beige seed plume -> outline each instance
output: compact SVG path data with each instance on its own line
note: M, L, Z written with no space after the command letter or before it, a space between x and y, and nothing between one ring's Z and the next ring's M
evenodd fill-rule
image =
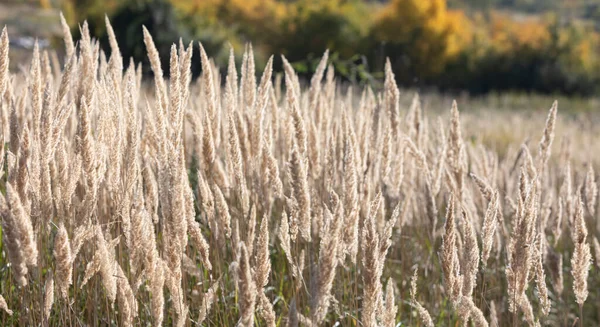
M304 285L305 287L305 281L303 276L303 272L305 268L305 264L306 260L305 251L306 250L302 249L299 256L298 264L296 267L296 272L295 276L297 277L295 280L295 289L297 293Z
M53 84L54 80L53 72L52 69L49 55L48 51L44 50L42 53L41 63L42 65L42 77L44 81L45 79L45 84Z
M293 194L298 206L298 218L300 234L304 240L310 242L311 238L311 200L307 176L307 171L304 159L298 148L294 145L290 160L289 170L292 178Z
M43 309L44 317L44 321L48 324L52 307L54 303L54 279L51 270L46 278L46 281L44 286Z
M396 318L398 307L395 303L394 286L394 280L390 277L387 282L385 296L385 302L383 315L382 320L382 325L385 327L396 327Z
M411 305L416 309L419 316L425 326L430 327L434 327L433 321L428 311L416 300L417 288L417 275L418 269L415 269L411 281L410 295L411 299Z
M455 267L458 263L456 243L455 214L454 212L455 208L455 200L453 195L450 196L446 210L446 219L444 227L445 232L443 236L441 250L441 256L442 268L444 275L444 284L447 293L454 302L460 294L461 291L460 280L454 273Z
M458 310L459 316L467 316L470 317L475 327L488 327L489 325L482 311L478 308L470 297L463 297L460 305L462 308ZM466 313L466 315L463 313L463 309Z
M121 54L115 34L113 28L107 15L105 15L105 24L111 50L110 64L111 68L111 72L115 78L120 78L122 73L123 68L123 64Z
M389 220L385 221L382 228L380 226L380 246L379 250L380 260L380 265L383 265L386 257L389 250L392 245L392 240L393 230L397 223L399 216L400 216L399 205L397 205L395 209L392 213L392 215ZM383 266L379 268L383 271ZM382 210L386 210L383 208L382 206ZM385 215L385 211L384 213L381 215Z
M204 236L202 234L199 223L195 221L188 220L188 231L193 244L199 252L202 262L205 268L212 271L212 265L209 258L209 253L210 247Z
M169 120L171 124L171 128L172 138L179 140L180 117L183 113L182 108L182 104L180 84L180 79L179 58L177 52L176 45L172 43L170 54L170 67L169 71L170 75L169 86Z
M95 228L91 223L87 225L81 225L76 228L73 234L73 238L71 241L71 260L75 260L81 248L87 240L91 239L95 234Z
M204 169L207 174L211 169L214 165L216 155L215 151L216 151L213 132L213 123L210 118L208 112L206 112L203 121L202 149Z
M29 176L28 162L30 161L31 153L33 149L31 149L32 145L30 139L30 134L28 126L24 126L22 133L19 151L18 165L17 172L12 174L9 179L13 179L17 182L10 181L11 183L15 183L16 188L20 198L27 201L28 197L29 180L28 176ZM30 213L30 206L26 203L24 207L27 212Z
M551 153L551 147L554 137L554 131L557 112L557 101L554 101L547 118L543 136L541 140L539 145L538 162L538 166L537 168L540 174L543 172Z
M67 117L70 113L72 106L64 105L69 91L73 83L76 59L75 57L70 57L66 63L61 80L59 88L58 95L56 101L56 105L60 107L54 122L54 133L52 139L57 143L59 139L58 133L62 131L66 123Z
M344 209L347 214L343 228L343 238L345 251L350 257L351 262L356 263L356 258L358 250L359 209L358 203L357 172L357 159L355 156L353 139L349 137L348 128L344 132L345 143L343 157L343 202Z
M9 309L7 304L6 301L2 295L0 295L0 309L4 311L10 316L12 316L13 312L13 311Z
M258 237L256 241L256 245L254 257L255 266L254 268L254 272L257 288L262 289L267 285L271 271L271 265L269 253L269 216L265 214L261 220Z
M290 86L296 94L300 94L300 88L299 79L292 66L286 58L282 54L281 58L282 56L283 67L285 72L286 78L286 89L288 84L289 85L291 85ZM287 76L289 76L289 80L290 84L289 84L288 83L288 79Z
M243 100L241 104L247 108L254 108L256 96L256 87L255 66L253 48L251 43L247 43L246 46L244 55L245 59L242 67L241 86L241 95L243 96Z
M524 318L528 325L532 327L536 327L537 326L535 316L534 318L533 308L530 301L529 300L524 294L521 294L517 300L517 305L518 303L519 308L523 313Z
M292 256L291 249L291 241L289 231L289 226L288 217L285 211L284 211L281 218L280 225L277 236L280 241L280 245L284 252L289 265L290 265L292 273L293 273L295 277L296 269Z
M0 102L3 97L4 93L7 88L9 79L9 43L8 34L6 25L2 30L0 38Z
M295 142L297 145L301 154L306 156L307 152L307 132L305 127L305 123L299 108L299 100L295 92L294 92L290 78L286 73L287 102L291 115L294 132Z
M240 145L239 138L232 113L231 111L227 113L228 122L227 127L228 125L229 140L228 145L229 157L231 164L233 168L232 171L234 175L237 184L240 189L245 189L245 180L243 163L241 146ZM234 101L234 99L231 90L229 86L226 92L226 101ZM230 104L233 106L233 103Z
M488 185L488 183L487 182L476 175L472 173L471 172L470 176L478 187L482 195L487 201L491 201L493 194L494 196L494 191L492 187Z
M143 27L144 43L145 43L152 70L154 74L155 88L157 95L157 108L158 106L157 115L157 122L161 136L164 136L166 125L166 118L165 112L167 104L166 87L163 78L163 72L158 51L150 34L144 25Z
M271 148L271 143L266 139L264 139L262 145L263 143L262 156L262 164L263 174L267 183L272 189L276 197L280 197L283 196L283 185L280 176L279 167L276 159Z
M79 43L80 49L80 59L81 65L79 71L81 75L77 92L77 100L81 100L77 103L80 107L84 96L87 101L87 106L92 106L94 101L96 88L95 88L97 63L98 49L99 49L91 38L89 28L87 21L84 21L83 25L80 27L81 39Z
M98 270L102 278L102 282L107 294L110 303L114 303L117 293L117 284L115 267L114 256L111 252L114 251L112 247L105 239L100 226L95 226L96 248L96 252L94 256L95 262L97 262Z
M137 301L135 298L135 296L127 277L118 263L115 263L116 268L117 286L118 301L121 313L122 318L122 322L124 326L134 326L133 322L135 317L137 317L138 308L137 307Z
M34 45L34 46L30 69L30 77L29 86L31 99L32 113L32 131L34 134L34 139L38 138L40 131L40 121L43 102L42 104L43 89L42 82L40 57L39 48L37 40Z
M593 167L591 163L588 165L588 169L585 180L585 200L586 208L591 216L594 216L595 212L595 208L598 194L598 190L597 185L595 179L595 175Z
M162 260L158 260L155 264L154 272L151 277L150 284L150 291L152 295L151 304L152 311L152 315L154 322L153 326L157 327L162 325L164 317L164 306L165 304L164 293L165 275L164 270L166 265L162 263Z
M541 248L543 246L542 239L545 236L540 232L537 242L539 246L535 246L533 258L534 262L534 267L537 289L538 296L543 315L548 315L550 308L551 303L548 296L548 292L545 279L545 275L544 271L542 254L543 252Z
M310 102L312 106L316 100L316 96L317 97L321 90L321 81L323 77L325 70L327 66L327 62L329 57L329 50L326 50L321 59L315 70L315 72L312 77L310 83Z
M479 264L479 249L476 234L470 218L463 209L462 215L463 237L464 242L463 245L463 257L464 263L461 263L464 272L463 281L463 292L464 296L471 297L473 291L476 286L476 281Z
M236 102L238 91L238 77L235 62L234 48L230 45L230 49L229 56L227 73L226 80L227 89L231 90L234 99L234 103L238 104Z
M246 231L246 235L245 244L249 244L247 246L248 254L250 255L254 254L254 247L256 235L256 208L254 205L249 212L249 216L247 220Z
M375 220L380 208L382 200L380 192L371 202L368 214L365 219L362 234L362 266L361 264L363 284L362 322L365 326L374 327L377 325L377 314L382 300L381 293L382 288L380 280L383 266L382 257L380 252L380 248L382 241L379 234L376 229L376 224Z
M493 243L495 234L498 224L497 218L498 206L498 193L494 192L485 214L484 219L482 230L482 255L481 253L482 263L483 267L486 267Z
M559 195L563 202L563 204L566 221L570 223L573 217L574 213L575 203L575 198L573 195L573 183L572 178L571 163L567 162L563 169L563 181L559 191Z
M248 251L243 242L240 245L238 261L238 272L237 272L239 299L238 304L240 312L240 321L239 325L242 327L252 327L254 324L254 314L256 303L256 297L257 291L255 282L251 270Z
M96 165L97 161L95 147L95 141L92 134L91 117L91 109L88 100L84 95L82 98L82 105L80 110L79 131L79 138L80 138L78 151L81 155L82 159L82 165L84 170L87 189L89 196L88 200L94 202L97 190L96 188L98 179L96 172Z
M190 41L186 50L183 49L183 43L180 38L180 54L181 58L180 69L180 81L181 99L182 109L181 114L179 118L183 118L183 114L185 113L185 108L189 100L190 90L189 86L191 82L192 77L191 66L193 54L193 41ZM180 125L182 122L179 122Z
M254 156L255 159L258 158L263 147L263 138L265 121L266 109L269 99L271 84L273 57L272 55L267 62L265 69L261 78L258 95L256 112L255 112L253 125L251 129L252 132L250 145L251 147L251 152Z
M199 43L201 59L202 71L202 80L204 88L205 96L207 100L207 108L206 112L211 123L212 128L211 132L212 136L216 137L218 125L217 122L217 103L216 92L214 84L213 72L207 55L202 44Z
M71 248L67 231L63 223L60 223L58 231L55 238L53 252L56 263L55 262L56 269L56 283L61 296L64 298L68 298L68 293L69 287L72 283L73 257L72 259Z
M340 247L339 243L342 219L341 210L336 208L336 217L331 213L327 207L324 213L325 224L321 238L319 252L317 285L316 289L317 291L316 295L313 299L313 315L312 320L313 324L321 325L330 306L330 294L333 286L338 260L338 252ZM337 206L342 206L338 199Z
M15 228L17 233L20 246L19 250L22 254L22 262L28 266L32 267L37 265L38 253L35 235L30 217L26 213L21 201L15 190L10 183L6 183L6 192L11 218L14 224L13 228ZM13 264L17 265L20 263L15 263Z
M594 248L595 252L596 266L600 267L600 243L597 238L598 237L594 236L593 239Z
M206 318L216 298L216 293L219 287L219 281L215 281L205 294L204 293L200 307L199 314L196 323L198 324L202 324Z
M60 14L61 25L63 34L64 43L65 41L66 57L68 58L72 57L75 52L75 48L72 36L70 30L70 28L65 19L62 12Z
M172 324L175 326L182 326L187 320L188 308L184 301L185 300L181 283L180 277L175 274L169 267L168 262L163 262L164 284L167 288L171 296L173 304L172 308L175 312L176 318L173 318L174 323Z
M274 310L273 305L269 300L265 293L259 293L258 296L258 303L257 303L260 316L264 319L267 327L276 327L276 314Z
M147 250L143 243L146 242L149 235L145 235L145 226L146 222L144 218L144 214L137 203L134 207L130 215L130 222L131 226L130 235L130 240L127 246L130 252L129 262L132 275L138 275L142 269L143 263L142 264L143 251ZM150 238L154 238L153 234Z
M214 200L215 206L218 214L219 220L219 224L220 228L222 228L225 235L228 239L231 235L231 217L228 205L220 188L216 184L213 188Z
M514 313L515 304L519 304L520 298L524 297L524 293L528 286L529 276L532 264L533 245L535 237L535 224L537 212L536 208L537 190L537 184L535 183L530 187L524 166L521 171L520 196L518 207L516 220L508 247L509 259L506 269L509 299L509 310Z
M400 123L398 115L399 115L398 111L399 91L396 84L394 75L389 58L386 58L385 69L385 76L384 89L385 103L388 114L390 119L392 136L395 140L398 135L399 123Z
M404 138L404 142L407 146L408 152L412 154L416 162L416 166L420 169L422 169L425 175L427 180L431 180L431 173L425 154L408 138Z
M588 295L588 289L587 280L592 259L591 256L589 243L587 243L587 238L588 232L583 213L583 203L579 198L573 223L573 227L574 231L572 240L575 246L571 260L572 274L574 279L573 286L577 303L582 306Z
M563 202L564 202L562 198L559 198L558 205L557 213L553 222L551 230L554 237L554 246L556 246L560 237L562 233L562 228L563 206Z
M454 175L454 178L457 184L458 194L455 195L459 198L459 203L462 202L463 175L464 169L463 165L465 160L464 155L464 145L462 140L462 136L460 122L460 117L456 101L453 101L451 111L451 122L449 130L450 134L448 140L448 161Z
M470 175L473 180L478 187L482 195L488 202L491 201L494 194L494 189L484 180L476 175L472 173ZM500 201L497 200L496 205L496 213L493 213L497 222L495 228L500 227L502 235L506 236L507 232L506 234L504 227L504 219L502 209L500 205ZM487 259L483 261L485 267Z

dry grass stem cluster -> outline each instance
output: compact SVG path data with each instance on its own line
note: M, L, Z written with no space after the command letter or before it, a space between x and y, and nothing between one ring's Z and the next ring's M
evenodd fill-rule
M208 56L201 44L172 44L169 67L163 67L152 37L144 27L144 40L154 80L143 81L141 65L125 61L107 18L110 55L104 52L83 23L80 40L74 41L63 18L65 58L61 64L56 53L34 48L30 66L10 73L8 31L4 27L0 41L1 196L0 317L1 325L244 326L440 326L562 326L598 324L599 279L591 262L600 255L596 178L593 153L582 163L565 133L560 134L557 103L552 104L543 129L528 128L529 138L502 147L473 136L478 124L473 114L460 113L455 101L447 114L426 113L418 96L405 104L388 61L383 89L349 87L336 79L326 51L310 81L305 84L283 56L284 73L274 74L272 56L258 80L251 45L245 48L240 71L232 50L225 77ZM195 50L199 52L203 75L194 81L190 70ZM570 138L577 140L578 129L571 128ZM495 124L511 124L511 120L495 120Z

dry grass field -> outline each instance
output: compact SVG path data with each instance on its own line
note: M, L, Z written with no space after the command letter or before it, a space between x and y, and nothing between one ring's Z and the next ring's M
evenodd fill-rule
M600 322L600 278L597 265L600 254L596 172L600 159L599 129L594 113L561 111L561 102L548 101L527 111L494 109L475 102L464 104L444 99L400 93L389 65L381 90L351 88L337 80L324 55L312 80L303 84L284 57L284 74L272 72L272 57L263 73L255 71L252 47L247 45L241 68L232 59L224 77L198 44L173 44L169 67L162 67L150 33L145 33L145 43L155 79L143 82L140 67L123 59L108 20L111 54L104 54L83 23L80 40L74 40L63 21L66 58L62 63L54 53L34 48L28 69L9 70L9 33L5 27L0 40L0 91L1 161L0 325L9 326L419 326L597 326ZM195 81L191 79L190 66L194 51L200 51L203 75Z

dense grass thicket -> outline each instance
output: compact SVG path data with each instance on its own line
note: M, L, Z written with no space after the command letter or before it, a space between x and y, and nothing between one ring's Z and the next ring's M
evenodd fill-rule
M600 279L593 261L600 253L595 164L600 164L595 138L599 131L589 113L559 115L557 102L544 104L545 109L525 112L484 110L486 105L470 102L461 116L456 102L400 94L390 64L386 65L384 87L379 90L339 84L325 52L310 82L304 85L284 56L284 74L273 73L271 56L258 80L252 46L246 46L240 69L231 55L226 76L222 76L200 44L173 44L168 67L163 67L151 35L144 27L144 41L155 80L143 83L140 65L124 62L109 21L105 21L112 53L106 55L83 23L80 40L74 41L63 19L66 60L61 64L54 53L34 49L30 66L18 72L8 71L8 33L5 27L0 38L0 88L1 164L0 323L4 326L196 326L458 326L591 326L599 324ZM203 74L193 82L190 67L198 47Z

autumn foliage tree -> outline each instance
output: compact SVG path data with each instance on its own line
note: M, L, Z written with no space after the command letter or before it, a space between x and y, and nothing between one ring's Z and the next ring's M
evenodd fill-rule
M373 39L379 41L382 51L390 58L399 79L410 80L411 75L418 78L430 78L443 71L447 63L461 51L462 45L466 43L471 36L468 20L462 12L448 10L446 0L433 0L429 1L415 0L392 0L387 5L380 9L372 30Z

